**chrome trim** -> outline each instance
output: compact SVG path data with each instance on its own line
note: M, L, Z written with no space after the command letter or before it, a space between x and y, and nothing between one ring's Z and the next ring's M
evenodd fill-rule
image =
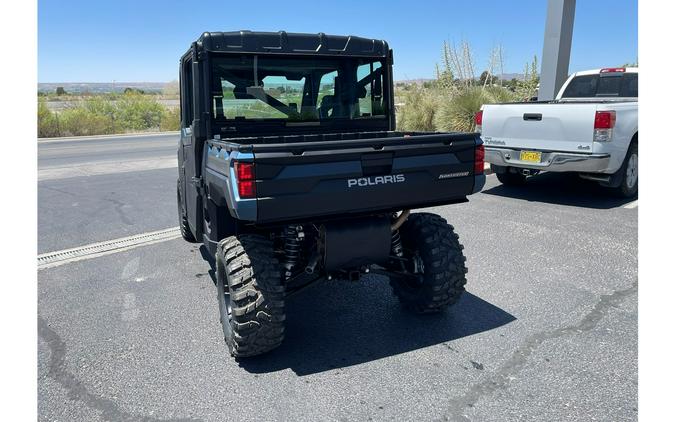
M541 162L537 163L522 161L519 159L521 150L530 151L527 149L517 149L485 147L485 161L498 166L524 168L555 172L603 172L609 167L610 161L610 154L580 154L563 152L545 151L541 151Z

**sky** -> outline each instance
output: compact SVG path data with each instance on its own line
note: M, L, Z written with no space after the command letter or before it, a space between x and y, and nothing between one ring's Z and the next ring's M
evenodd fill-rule
M525 64L537 55L541 64L547 0L418 1L367 1L363 0L311 1L246 1L98 0L38 0L38 82L164 82L177 79L178 59L203 31L249 30L324 33L338 35L354 35L387 40L395 52L394 79L399 80L435 77L435 63L440 63L443 41L458 44L463 40L469 42L475 54L477 74L486 68L490 52L497 44L503 45L505 73L522 73ZM577 0L570 66L570 72L618 65L637 61L637 0Z

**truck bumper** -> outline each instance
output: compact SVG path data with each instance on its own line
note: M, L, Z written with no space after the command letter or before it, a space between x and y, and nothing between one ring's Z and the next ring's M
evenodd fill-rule
M563 172L605 173L610 165L610 154L582 154L562 152L545 151L541 151L541 162L537 163L520 160L520 150L516 149L485 147L485 161L496 166L535 169L540 171Z

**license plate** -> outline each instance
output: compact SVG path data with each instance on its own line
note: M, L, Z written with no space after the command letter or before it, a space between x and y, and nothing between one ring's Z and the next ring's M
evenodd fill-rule
M541 152L531 151L521 151L520 154L520 160L523 161L536 163L540 163L541 161Z

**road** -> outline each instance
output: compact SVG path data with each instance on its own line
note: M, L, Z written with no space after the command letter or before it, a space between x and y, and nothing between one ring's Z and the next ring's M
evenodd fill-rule
M465 248L469 270L467 292L456 306L442 315L419 317L401 311L384 277L370 276L360 283L327 281L289 299L286 338L281 348L268 355L238 363L228 356L218 319L215 288L198 246L175 239L38 271L38 408L40 420L205 420L449 420L454 421L589 420L637 420L637 204L614 199L592 183L561 175L543 174L532 178L524 188L505 188L491 175L483 192L471 197L468 203L430 209L453 223ZM158 156L175 154L175 137L140 138L134 141L111 139L39 145L40 171L136 161L140 168L122 165L103 174L53 173L38 182L40 254L175 226L175 168L141 167Z

